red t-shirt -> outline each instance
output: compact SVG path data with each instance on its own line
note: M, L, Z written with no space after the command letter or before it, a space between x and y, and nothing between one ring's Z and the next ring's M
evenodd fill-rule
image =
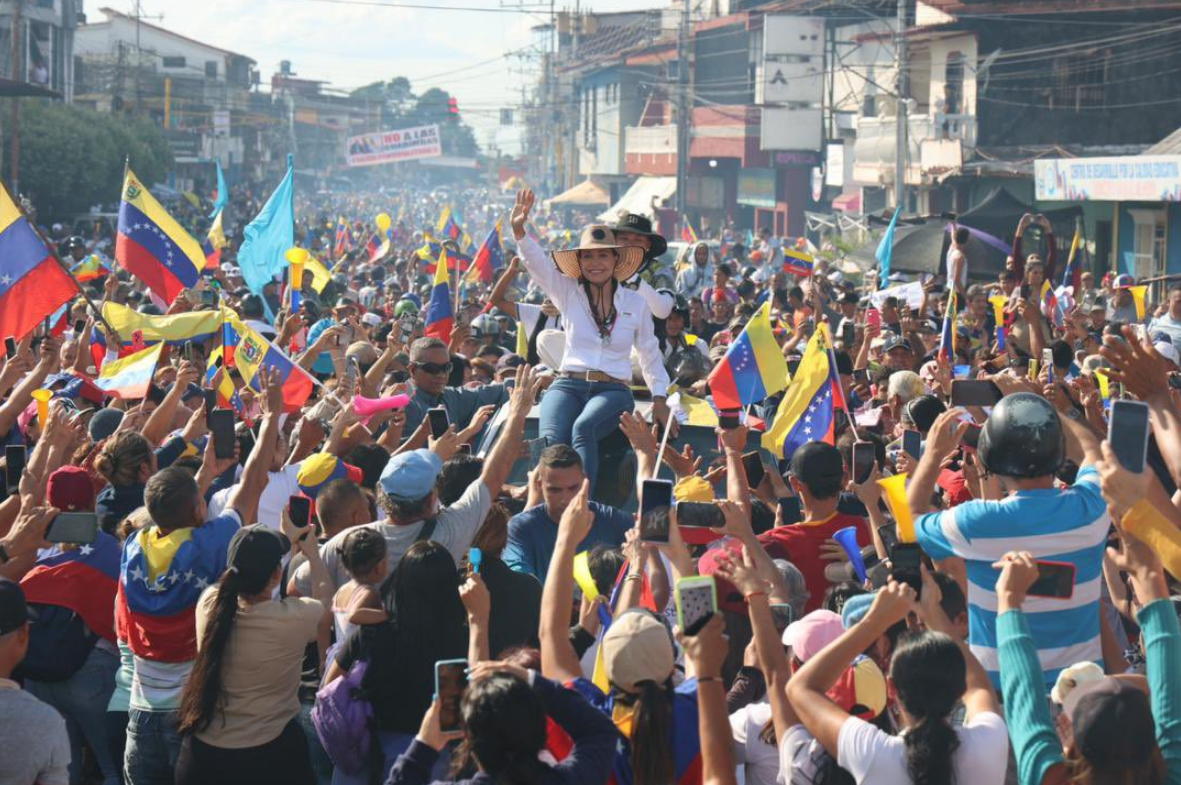
M824 520L813 522L809 521L777 527L760 535L758 539L771 557L788 560L800 570L804 577L810 596L805 606L805 613L820 608L825 594L831 584L825 576L825 568L830 563L820 556L820 547L833 537L834 533L851 525L857 528L857 541L861 548L872 543L872 538L864 518L837 513Z

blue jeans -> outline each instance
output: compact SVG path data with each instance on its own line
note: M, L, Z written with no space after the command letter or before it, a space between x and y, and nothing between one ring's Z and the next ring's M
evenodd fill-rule
M390 772L400 755L406 751L416 736L409 734L386 731L379 731L377 735L384 757L384 762L379 781L383 783L388 779ZM331 785L368 785L369 781L368 771L350 776L338 767L333 772ZM453 745L448 745L441 753L431 773L430 781L445 779L449 773Z
M124 763L125 781L130 785L173 785L182 741L176 729L178 718L177 712L153 712L130 708Z
M70 782L76 784L82 781L83 748L87 746L93 751L102 775L104 785L119 785L122 760L113 759L107 738L106 706L115 687L114 678L119 662L117 655L105 648L94 647L81 668L70 678L60 682L41 682L26 680L25 687L28 692L58 710L65 720L71 747Z
M574 379L560 378L551 385L542 398L539 429L540 435L547 438L549 444L568 444L579 454L593 493L597 473L598 453L598 442L617 428L621 413L632 410L634 399L630 390L623 384L596 382Z
M317 779L318 785L330 785L332 780L333 764L330 758L324 749L311 720L311 711L314 705L314 700L310 703L304 701L301 694L301 709L298 719L308 742L310 763Z

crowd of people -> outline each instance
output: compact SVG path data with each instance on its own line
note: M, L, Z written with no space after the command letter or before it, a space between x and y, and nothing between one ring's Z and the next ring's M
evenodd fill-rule
M1129 277L1086 269L1060 289L1048 220L1026 216L1004 270L989 279L971 268L966 230L953 230L945 270L917 277L854 275L816 256L804 274L784 256L798 245L764 231L743 242L731 226L689 248L671 271L657 266L669 246L645 215L575 226L524 191L504 203L479 192L301 198L296 241L331 268L328 281L304 280L297 309L284 280L251 291L236 264L240 227L192 292L164 304L116 262L110 232L74 237L49 226L67 260L104 262L62 321L13 338L0 370L6 481L0 506L0 785L315 783L824 784L1181 784L1181 283L1145 290ZM143 336L118 335L101 315L114 304L161 324L183 314L220 310L262 335L286 362L243 376L221 331L168 341L143 398L112 396L94 383L105 364L143 346ZM776 455L760 437L781 416L817 334L831 360L828 425ZM717 369L766 361L744 334L764 312L790 375L739 411L717 406ZM433 224L443 207L463 216L477 241L504 216L505 263L486 277L465 274L474 244ZM667 534L653 538L634 509L654 477L673 485ZM452 252L453 328L440 337L430 312L440 247ZM621 472L610 439L626 443L627 502L596 491ZM707 612L689 624L689 589L712 586ZM291 372L313 380L312 394L294 406L286 393ZM213 411L233 411L232 451L217 437ZM358 216L396 213L384 238ZM243 216L259 200L235 191ZM691 511L714 525L688 525Z

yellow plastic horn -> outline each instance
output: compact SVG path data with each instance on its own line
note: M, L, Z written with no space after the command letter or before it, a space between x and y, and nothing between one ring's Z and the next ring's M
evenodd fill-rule
M49 411L49 402L53 394L51 390L42 388L33 391L32 396L35 400L37 404L37 408L38 424L43 431L47 422Z
M392 222L391 218L388 213L383 212L377 215L375 220L378 228L382 233L384 233L389 230Z
M285 256L291 267L291 284L294 290L299 290L302 286L302 276L305 264L309 257L309 253L306 249L298 247L293 247L286 252Z
M906 496L906 485L908 474L902 473L876 481L885 493L887 503L897 523L897 535L900 542L912 543L916 541L916 537L911 510Z

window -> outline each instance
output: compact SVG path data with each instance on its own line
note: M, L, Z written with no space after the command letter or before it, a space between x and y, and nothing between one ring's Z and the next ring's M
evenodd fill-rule
M205 61L205 73L206 77L214 79L218 78L218 65L217 61Z
M952 52L947 56L944 86L944 113L953 115L961 114L963 109L964 61L962 54L958 52Z
M183 56L164 56L162 59L162 64L164 68L173 68L182 69L186 67L186 58Z
M1054 60L1051 73L1051 106L1054 108L1079 110L1083 108L1106 106L1106 85L1109 79L1109 73L1111 56L1109 51L1103 50L1058 57Z

